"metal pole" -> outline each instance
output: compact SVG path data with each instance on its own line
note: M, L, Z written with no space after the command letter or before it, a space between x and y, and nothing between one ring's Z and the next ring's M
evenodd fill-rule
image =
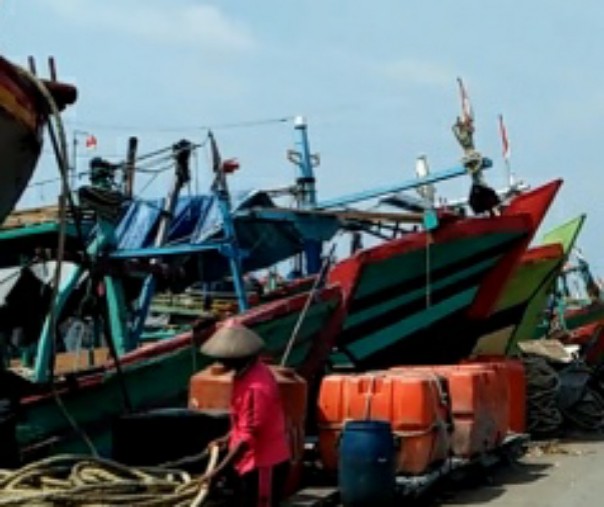
M75 188L77 183L77 145L78 143L77 138L77 134L78 133L74 132L72 142L72 179L71 184L72 192Z
M236 231L231 211L231 205L229 192L225 172L215 139L211 130L208 134L212 153L212 158L213 170L215 174L215 180L212 186L212 190L216 196L223 223L225 238L228 243L227 250L227 254L234 286L237 295L239 308L239 312L247 310L249 306L246 294L241 261L241 257L242 253L238 244Z
M313 168L315 163L318 159L311 155L310 146L308 138L307 123L305 117L299 116L294 119L294 125L297 137L296 143L297 151L291 154L290 160L295 164L298 169L298 176L296 181L299 194L297 201L299 207L305 209L311 209L315 208L317 203L316 196L316 181ZM296 257L295 262L296 269L302 271L303 257L306 261L306 275L316 274L321 268L322 242L314 240L308 240L304 242L304 253Z
M189 161L192 150L192 144L188 141L182 140L173 146L173 155L175 159L176 167L174 182L171 190L166 200L162 213L162 217L159 224L154 243L155 247L162 247L168 238L169 230L178 201L180 191L190 178ZM145 319L148 313L153 295L155 291L156 281L154 274L152 273L145 278L139 299L137 312L130 336L130 343L137 343L143 331ZM156 264L157 260L152 258L151 263Z
M124 193L127 198L132 198L133 194L135 173L135 163L138 141L137 137L129 137L127 157L124 178Z
M303 208L308 208L316 206L316 197L315 178L313 169L313 165L308 138L307 126L306 119L299 115L295 120L294 124L297 135L297 146L300 159L297 165L299 169L299 174L297 182L302 192L300 203Z

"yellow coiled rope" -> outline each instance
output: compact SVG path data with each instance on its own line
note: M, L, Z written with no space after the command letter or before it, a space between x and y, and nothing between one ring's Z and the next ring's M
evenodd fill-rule
M191 477L185 471L156 468L133 468L102 458L72 455L61 455L33 463L14 471L0 470L0 507L28 505L43 506L67 505L77 507L123 506L152 507L178 506L183 507L200 507L208 494L207 484ZM211 447L206 473L214 469L218 459L218 447Z

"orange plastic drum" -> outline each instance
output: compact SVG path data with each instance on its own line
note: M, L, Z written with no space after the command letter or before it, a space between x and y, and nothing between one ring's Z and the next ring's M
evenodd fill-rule
M451 398L451 412L453 423L452 451L454 455L467 458L492 450L500 443L506 432L506 408L500 407L507 404L507 386L503 386L497 374L493 368L479 365L453 365L451 366L421 366L409 368L418 371L424 371L444 376L448 380L449 390Z
M524 433L526 430L526 378L524 366L522 361L499 356L479 356L465 362L472 364L480 363L491 366L501 371L507 380L508 390L508 420L507 427L510 432L517 433Z

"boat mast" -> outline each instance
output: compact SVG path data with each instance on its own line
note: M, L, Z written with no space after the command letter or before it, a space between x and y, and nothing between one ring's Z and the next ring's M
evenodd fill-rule
M212 164L215 175L214 181L212 185L212 190L217 200L223 221L224 235L225 243L222 248L222 253L228 257L233 282L237 297L240 312L247 310L249 307L243 277L243 273L241 264L242 252L238 244L235 226L233 221L231 201L226 178L226 173L233 172L236 168L236 164L229 161L222 161L213 133L210 130L208 134L212 155Z
M164 204L160 221L154 243L154 248L160 248L166 243L181 189L190 179L190 167L189 163L192 150L192 144L186 140L182 140L173 145L173 155L176 163L175 174L172 187ZM151 301L155 292L156 278L152 272L145 279L137 305L137 309L127 349L135 348L142 333L144 327L144 323L148 314ZM157 258L151 260L151 264L157 264Z
M119 217L120 208L123 197L121 193L113 190L115 185L114 178L117 166L99 158L95 158L90 163L90 185L79 188L79 200L95 210L97 218L97 230L95 238L86 249L88 257L93 258L114 248L116 243L115 230L116 222ZM68 299L76 288L80 279L84 273L85 266L80 264L63 280L56 280L59 286L57 296L44 323L38 344L33 376L34 381L39 383L48 382L53 374L53 355L56 351L54 340L56 323L52 316L60 316ZM103 281L109 315L111 315L109 325L111 335L110 339L118 352L122 352L127 339L127 327L126 306L121 281L105 275Z
M319 163L319 156L311 154L307 128L307 123L305 118L301 116L297 116L294 121L294 125L296 134L296 150L288 150L288 160L296 166L298 174L296 180L296 199L298 208L307 209L315 209L317 204L316 183L314 169ZM315 240L305 240L304 245L304 257L306 261L306 274L310 275L318 273L321 268L322 242ZM299 258L297 268L302 271L301 258Z
M125 163L123 182L125 198L132 198L134 190L135 171L136 155L138 144L138 138L134 136L129 138L128 145L126 164Z

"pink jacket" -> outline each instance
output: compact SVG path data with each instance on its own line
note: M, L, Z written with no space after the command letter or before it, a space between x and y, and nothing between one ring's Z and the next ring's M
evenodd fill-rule
M257 468L269 467L290 459L290 454L284 413L277 383L269 367L258 361L240 376L235 376L233 386L231 402L231 429L229 445L231 449L240 442L246 442L248 446L245 452L235 464L235 468L240 475L251 471Z

